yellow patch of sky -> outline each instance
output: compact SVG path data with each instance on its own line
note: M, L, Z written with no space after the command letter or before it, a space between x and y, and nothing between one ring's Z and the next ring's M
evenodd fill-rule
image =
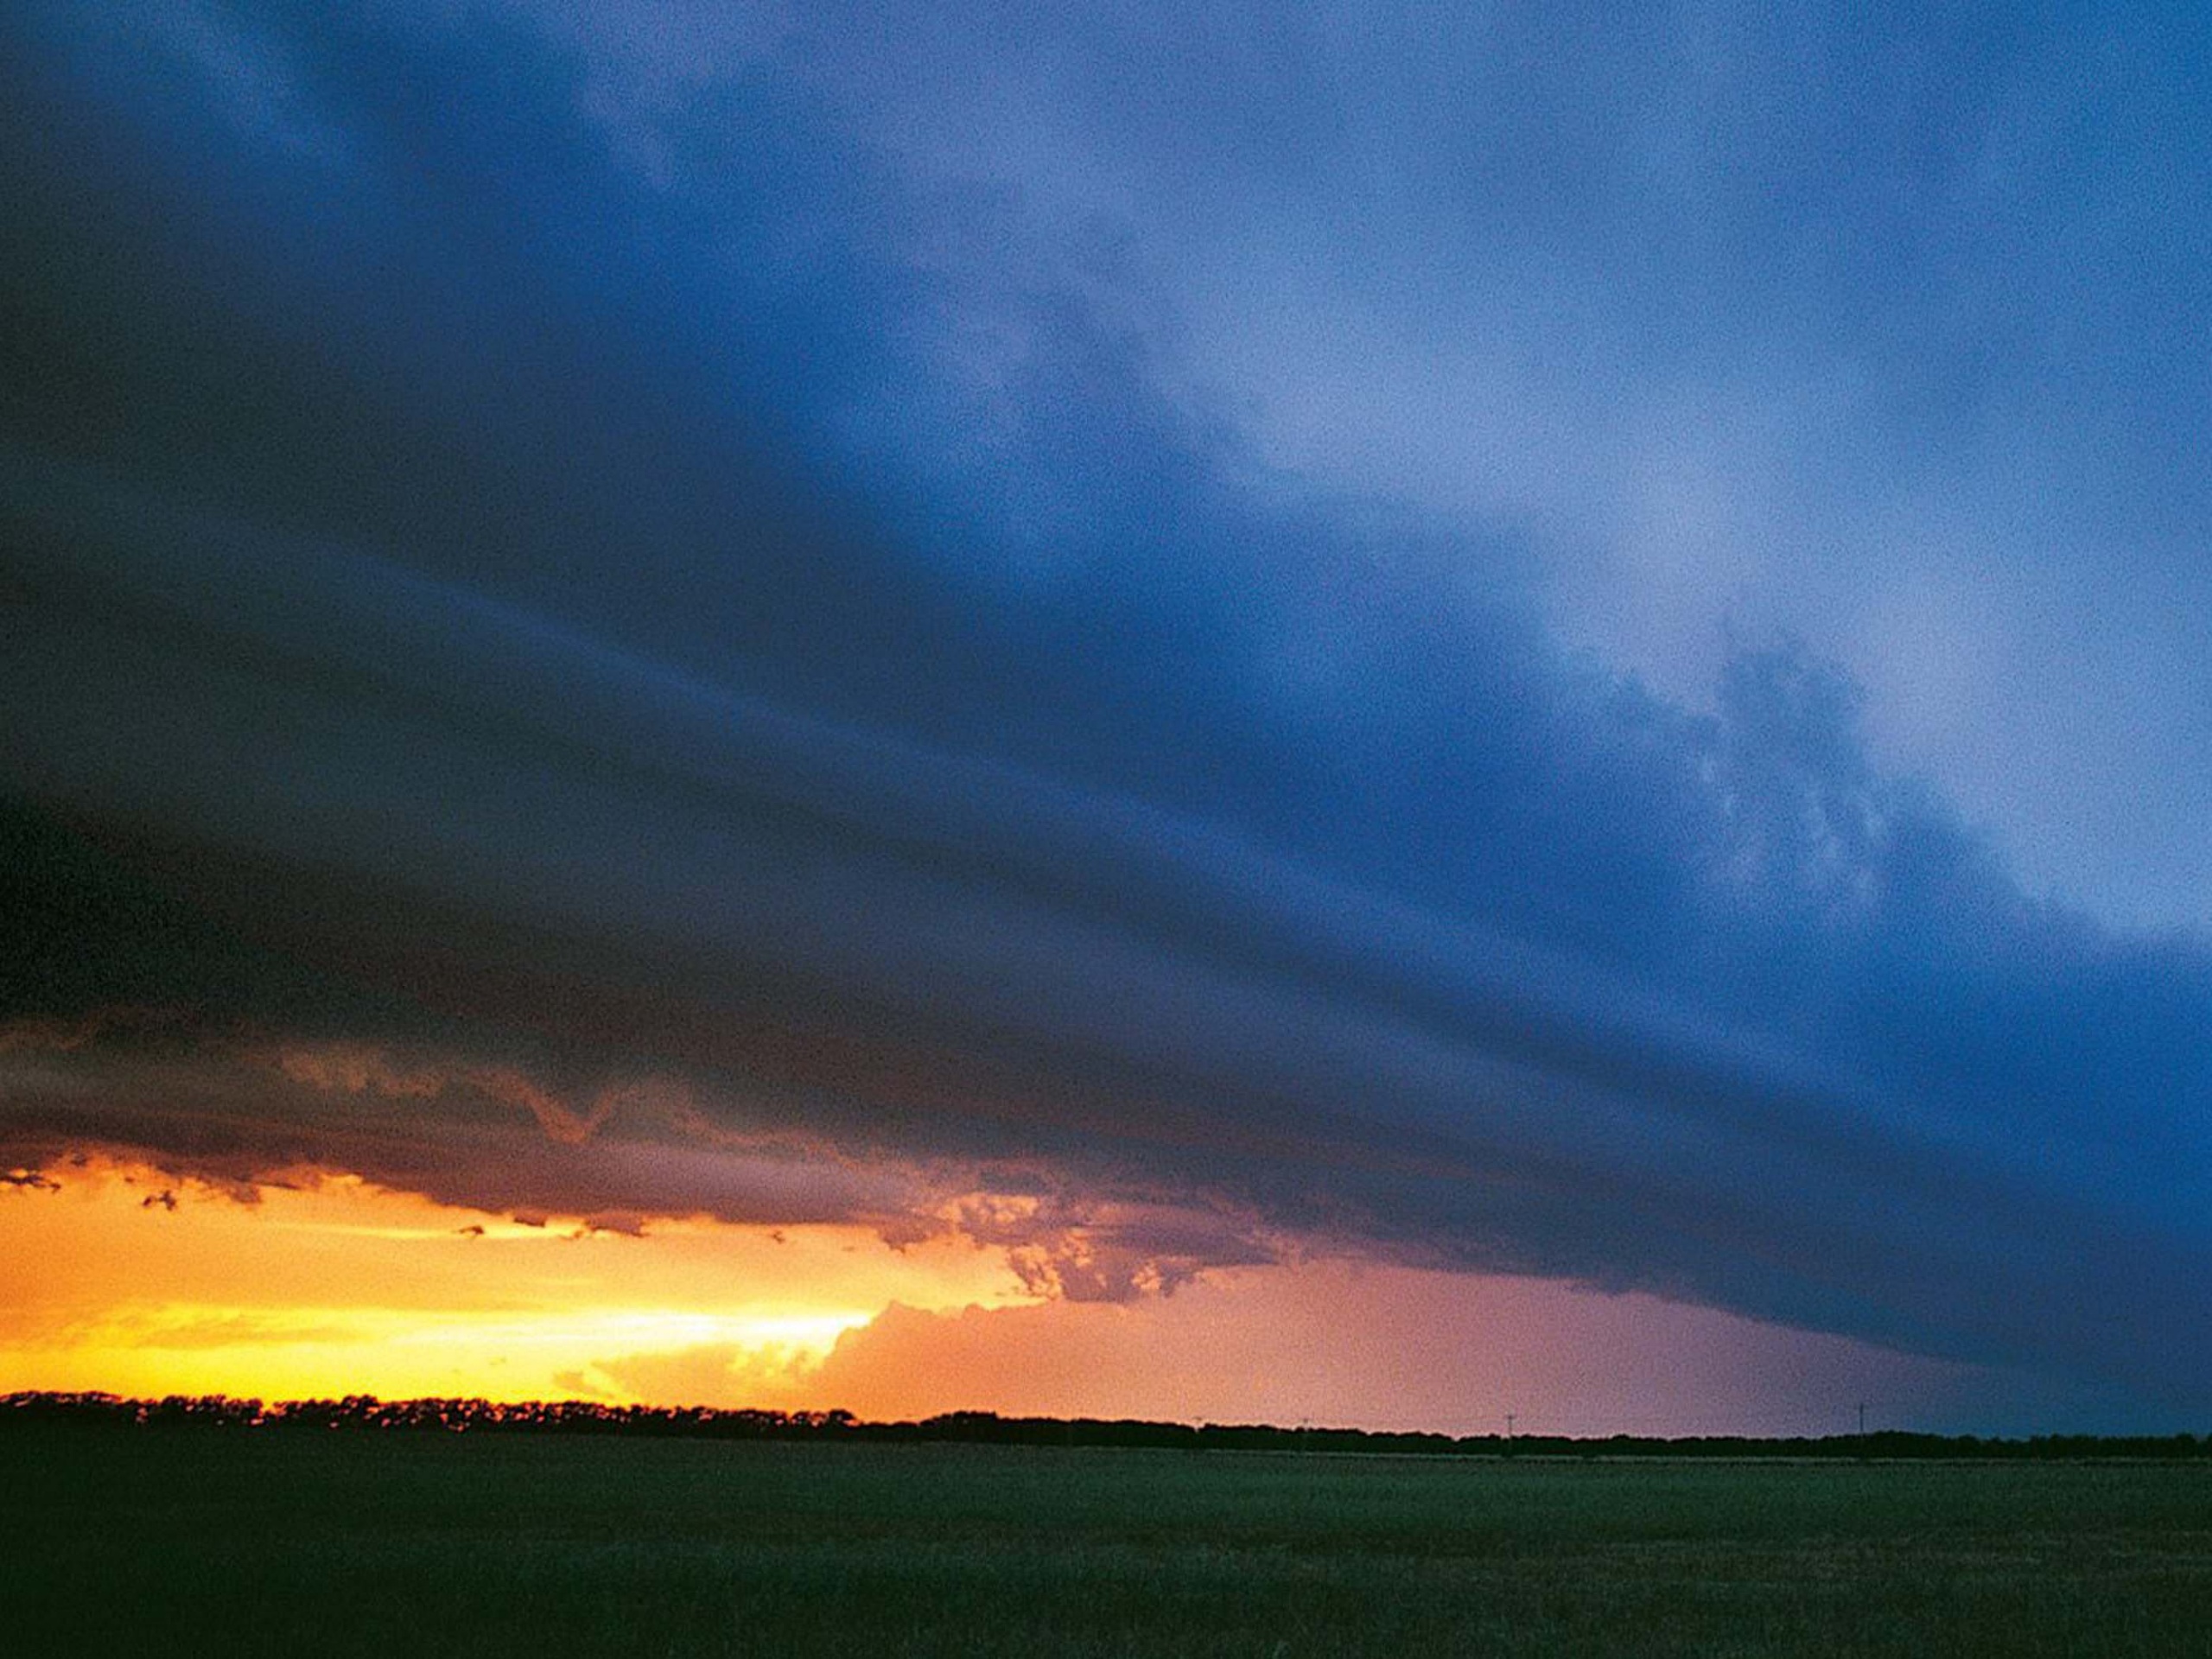
M104 1389L130 1395L219 1392L273 1398L368 1392L391 1396L467 1394L504 1400L630 1392L596 1363L644 1351L725 1349L768 1405L789 1403L842 1333L864 1325L893 1301L917 1307L1001 1306L1030 1300L1002 1252L953 1236L894 1249L858 1225L738 1226L701 1217L652 1221L637 1236L588 1230L578 1217L548 1217L542 1226L383 1188L353 1176L305 1173L261 1189L257 1202L130 1165L96 1160L57 1170L60 1187L0 1186L0 1389Z

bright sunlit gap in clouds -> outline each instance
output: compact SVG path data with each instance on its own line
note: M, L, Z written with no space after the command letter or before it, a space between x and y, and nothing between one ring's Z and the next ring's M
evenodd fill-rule
M613 1232L572 1217L507 1217L435 1203L347 1176L308 1174L245 1195L111 1160L86 1159L37 1185L18 1170L0 1197L0 1389L95 1389L143 1395L218 1393L271 1400L360 1393L823 1410L842 1407L886 1421L953 1410L1495 1432L1509 1410L1529 1433L1841 1433L1855 1402L1872 1396L1883 1421L1944 1427L1970 1408L1982 1422L2025 1428L2098 1402L1969 1367L1932 1363L1641 1296L1605 1295L1556 1284L1315 1258L1203 1274L1170 1295L1095 1303L1036 1294L998 1249L948 1238L893 1248L862 1227L743 1227L693 1218Z
M918 1244L895 1251L860 1227L739 1227L701 1220L660 1221L632 1235L594 1229L577 1217L514 1219L434 1203L343 1175L260 1187L249 1198L135 1166L94 1160L59 1170L58 1191L20 1185L0 1190L0 1389L67 1388L143 1393L220 1392L270 1398L362 1392L524 1399L585 1394L631 1397L598 1362L702 1347L726 1351L764 1406L788 1402L843 1332L864 1325L893 1300L920 1307L1005 1305L1022 1294L1002 1255L959 1244Z

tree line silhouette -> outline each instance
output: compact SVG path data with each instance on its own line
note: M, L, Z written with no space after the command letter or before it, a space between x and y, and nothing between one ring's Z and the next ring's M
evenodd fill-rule
M22 1391L0 1395L0 1431L48 1425L149 1430L363 1431L582 1434L746 1440L1155 1448L1205 1451L1541 1458L1721 1458L2024 1459L2212 1459L2212 1437L2053 1434L2008 1439L1889 1430L1816 1437L1452 1435L1434 1432L999 1415L988 1411L957 1411L912 1421L868 1422L842 1409L819 1411L625 1405L575 1400L508 1402L461 1396L385 1401L369 1395L277 1402L219 1395L135 1399L103 1392Z

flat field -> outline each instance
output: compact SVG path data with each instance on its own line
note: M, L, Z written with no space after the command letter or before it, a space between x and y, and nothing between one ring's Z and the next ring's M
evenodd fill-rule
M44 1654L406 1655L1118 1656L1765 1655L2212 1656L2212 1468L2202 1465L1491 1460L411 1433L59 1429L0 1434L0 1650Z

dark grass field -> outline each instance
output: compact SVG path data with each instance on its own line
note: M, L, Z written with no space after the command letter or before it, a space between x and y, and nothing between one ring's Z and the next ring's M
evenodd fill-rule
M2199 1465L1480 1460L993 1447L748 1444L517 1435L51 1428L0 1434L0 1651L22 1654L1125 1656L1764 1655L2212 1656L2212 1469Z

